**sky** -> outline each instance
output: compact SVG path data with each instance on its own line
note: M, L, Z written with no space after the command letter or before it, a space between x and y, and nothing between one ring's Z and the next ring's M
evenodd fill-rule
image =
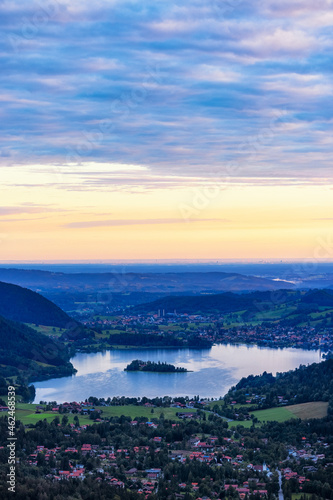
M44 260L306 258L316 260L333 259L333 180L332 163L333 141L333 63L333 0L195 0L187 1L133 0L49 0L45 2L12 0L0 0L0 102L0 260Z

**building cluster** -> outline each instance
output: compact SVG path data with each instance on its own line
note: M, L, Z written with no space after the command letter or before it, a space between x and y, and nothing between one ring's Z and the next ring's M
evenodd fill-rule
M236 430L228 431L230 437L224 437L211 434L193 434L187 440L167 442L165 435L157 435L161 429L159 421L148 422L141 420L128 421L131 427L148 428L150 433L147 444L131 446L128 441L126 446L118 447L105 440L99 444L95 444L83 441L90 426L69 424L68 434L64 434L67 445L57 446L50 448L39 444L25 459L26 466L36 467L48 464L49 468L45 477L52 481L64 481L72 479L83 480L89 476L96 481L103 481L117 488L125 488L137 491L146 498L153 493L157 493L162 483L164 488L172 481L172 488L176 487L175 497L181 499L185 493L191 493L195 499L212 500L219 497L213 487L208 495L201 495L204 480L206 490L208 479L198 477L184 481L177 474L171 479L166 479L165 474L166 469L176 462L180 466L198 463L210 469L212 477L210 481L217 481L215 472L224 467L232 470L232 474L226 475L224 480L220 481L220 488L234 498L246 498L251 493L265 500L272 490L272 485L277 478L270 466L261 458L266 452L269 441L268 437L261 438L255 449L245 437L239 436ZM284 482L296 481L300 492L309 481L308 475L325 466L325 451L330 445L320 436L315 443L311 443L304 437L299 445L286 445L287 458L278 465ZM161 466L146 467L153 455L161 462ZM175 430L185 424L173 422L171 427ZM58 426L65 432L65 428L59 422Z
M176 335L185 338L190 334L195 335L211 343L235 343L255 344L270 347L290 347L306 349L319 349L325 352L333 351L333 329L328 327L317 329L312 326L283 326L279 324L271 325L259 324L255 326L243 325L225 327L225 314L186 314L168 313L164 315L160 312L154 315L125 314L106 319L87 319L82 322L93 328L109 329L129 333L161 334L171 336Z
M152 437L150 446L135 446L131 448L117 448L113 446L99 445L84 443L80 446L56 447L51 449L39 444L34 451L27 457L26 464L33 467L47 463L52 464L51 472L45 476L49 479L56 481L75 479L82 480L89 476L93 477L95 481L105 481L116 487L134 489L146 496L157 491L159 480L164 478L163 468L152 467L140 470L136 467L131 467L125 471L126 479L120 479L114 472L121 469L120 464L122 460L129 460L130 456L138 459L148 457L152 453L157 454L162 452L161 445L165 445L170 449L169 458L171 463L175 461L181 464L197 461L206 464L210 467L218 468L228 463L231 467L247 472L248 480L239 484L225 482L224 489L235 488L242 499L243 492L255 491L262 497L267 496L266 483L259 479L265 477L268 482L272 474L266 464L256 465L247 462L244 458L244 443L239 443L243 449L243 453L234 454L234 448L239 445L235 439L225 438L222 444L218 443L218 437L212 435L207 437L204 442L198 435L192 435L188 441L184 450L176 450L180 443L176 442L165 444L163 438L159 436ZM185 489L192 491L196 498L202 498L206 500L210 497L197 497L201 480L197 478L195 482L178 482L179 494ZM98 460L98 466L88 471L82 462L92 457ZM154 423L132 421L131 426L146 425L151 428L157 427ZM59 467L65 455L68 456L67 469ZM88 426L82 426L74 429L79 433L84 432ZM212 498L217 495L212 492ZM179 426L176 422L173 426Z

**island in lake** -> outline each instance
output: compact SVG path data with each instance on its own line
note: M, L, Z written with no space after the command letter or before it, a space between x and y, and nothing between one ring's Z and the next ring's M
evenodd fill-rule
M175 367L174 365L163 362L142 361L137 359L132 361L123 371L139 371L171 373L181 373L188 372L187 368L179 367Z

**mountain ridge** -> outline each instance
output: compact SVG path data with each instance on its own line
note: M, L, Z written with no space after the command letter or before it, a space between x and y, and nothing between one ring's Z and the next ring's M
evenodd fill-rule
M231 291L276 290L282 286L289 289L295 288L292 283L253 276L249 276L238 273L229 273L221 271L201 272L194 272L146 273L82 273L68 274L60 272L41 271L12 268L0 268L0 281L9 282L21 286L27 286L31 289L43 292L47 291L64 290L68 291L72 290L88 292L94 290L118 292L126 291L157 292L212 291L220 292Z
M296 290L286 290L282 289L277 291L258 291L245 294L239 294L228 292L220 294L181 296L171 295L163 297L149 303L138 304L126 310L131 314L153 314L159 313L163 316L168 313L187 314L220 314L225 315L226 324L234 323L234 325L253 322L279 324L283 326L291 326L304 325L314 322L316 326L324 326L328 327L332 325L333 299L333 290L328 289L322 290L311 290L307 292ZM237 318L231 315L237 312Z
M2 366L2 376L8 376L20 374L27 379L48 378L73 374L75 371L72 365L69 361L70 357L70 353L68 349L65 345L50 338L23 324L12 321L0 315L0 362Z
M68 328L74 321L61 309L55 304L41 295L27 288L10 283L0 281L0 315L10 320L25 323L41 324L48 326Z

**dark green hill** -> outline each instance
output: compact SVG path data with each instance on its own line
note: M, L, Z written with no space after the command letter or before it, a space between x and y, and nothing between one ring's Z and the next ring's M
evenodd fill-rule
M220 314L224 316L225 325L242 326L246 323L254 325L265 323L267 326L279 324L284 327L303 327L308 325L316 328L333 327L333 291L328 289L324 290L316 290L307 292L282 289L274 291L259 291L241 294L229 292L220 294L180 295L170 295L148 303L140 304L126 311L135 314L155 314L160 312L161 316L168 313L205 315L206 314Z
M48 377L69 375L75 372L72 365L69 362L70 354L68 349L65 345L55 341L25 325L12 321L0 316L0 363L2 367L1 371L2 375L7 376L15 375L19 373L26 378L48 378Z
M231 292L226 293L208 295L186 296L168 296L149 303L139 305L132 308L131 311L139 313L157 312L159 310L169 314L174 312L194 314L205 313L224 313L240 311L260 311L259 304L272 303L273 297L271 292L255 292L247 294L235 294ZM287 302L293 300L295 293L281 290L281 294L284 294L284 301Z
M156 312L159 310L168 313L172 313L176 311L178 313L194 313L236 311L248 308L249 302L246 295L242 296L235 295L231 293L225 293L223 294L193 296L170 296L162 298L152 302L135 306L132 310L139 313Z
M258 376L251 375L241 379L239 383L228 392L228 397L237 400L245 400L247 395L253 393L267 395L263 405L267 407L278 405L278 396L283 396L290 403L302 403L314 401L332 401L333 387L333 359L329 359L320 363L316 363L306 366L302 365L298 368L289 372L279 373L274 377L271 373L264 373Z
M331 290L314 290L309 292L304 296L302 297L301 302L303 303L310 304L314 304L320 306L322 306L333 307L333 291Z
M53 303L41 295L26 288L4 282L0 282L0 315L14 321L25 323L30 323L65 328L74 321L61 309Z

